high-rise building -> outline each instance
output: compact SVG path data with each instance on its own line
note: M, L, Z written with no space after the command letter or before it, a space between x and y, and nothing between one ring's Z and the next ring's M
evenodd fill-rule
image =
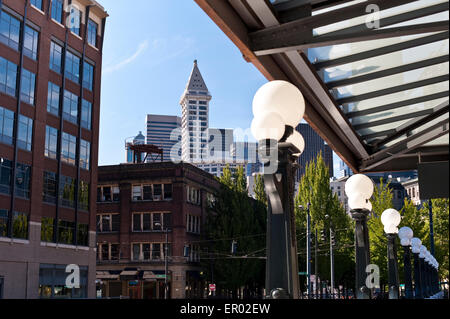
M296 182L298 182L305 173L306 165L310 162L316 159L319 153L321 153L326 165L328 166L329 170L330 177L334 176L333 167L333 156L331 147L325 143L325 141L312 129L310 125L305 123L302 123L297 126L296 130L302 135L305 141L305 150L298 159L299 167L297 171Z
M160 115L148 114L147 117L147 144L151 144L163 149L163 161L173 161L171 155L171 151L175 144L179 143L179 132L173 130L181 129L181 118L177 116ZM177 157L181 155L177 153Z
M339 160L339 170L337 174L336 178L348 177L352 175L353 175L353 173L351 169L348 166L343 160Z
M192 71L189 78L185 89L180 100L180 104L182 108L182 119L181 123L182 133L182 160L185 162L196 163L200 163L207 157L208 139L207 130L209 126L209 103L212 97L209 92L205 82L201 74L195 59Z
M107 12L98 2L91 0L72 0L70 9L64 0L0 0L0 239L0 295L4 298L95 298L96 252L96 202L100 99L103 41ZM65 282L70 273L79 270L80 288L71 287Z

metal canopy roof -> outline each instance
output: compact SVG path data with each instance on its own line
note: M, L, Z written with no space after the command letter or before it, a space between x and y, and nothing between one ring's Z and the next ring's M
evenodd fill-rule
M307 102L305 119L347 164L356 172L393 171L417 169L418 162L448 161L449 145L449 62L448 1L436 0L358 0L354 1L334 0L194 0L234 43L241 51L246 61L253 63L268 80L287 80L299 87Z

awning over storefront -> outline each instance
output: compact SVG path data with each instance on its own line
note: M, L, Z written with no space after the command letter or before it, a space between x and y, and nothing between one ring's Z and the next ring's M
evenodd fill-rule
M123 280L137 280L138 278L138 270L123 270L120 274L120 279Z
M401 171L417 169L418 163L449 161L449 34L448 30L449 4L446 0L227 0L194 0L241 51L245 60L252 63L269 80L286 80L296 85L303 93L306 103L305 119L312 127L355 172Z
M115 280L119 279L119 274L112 274L108 271L97 271L96 274L96 279L107 280Z

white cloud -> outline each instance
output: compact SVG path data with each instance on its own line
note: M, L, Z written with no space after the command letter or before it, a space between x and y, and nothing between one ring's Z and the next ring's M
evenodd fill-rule
M103 70L103 74L108 74L123 68L124 67L133 62L147 49L149 45L148 40L144 40L144 41L140 43L135 53L129 57L118 63L107 65Z

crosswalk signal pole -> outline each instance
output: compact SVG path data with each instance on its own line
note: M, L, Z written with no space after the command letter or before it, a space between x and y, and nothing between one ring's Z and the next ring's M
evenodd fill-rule
M331 293L334 300L334 257L333 248L335 240L334 233L331 227L330 228L330 259L331 277Z

